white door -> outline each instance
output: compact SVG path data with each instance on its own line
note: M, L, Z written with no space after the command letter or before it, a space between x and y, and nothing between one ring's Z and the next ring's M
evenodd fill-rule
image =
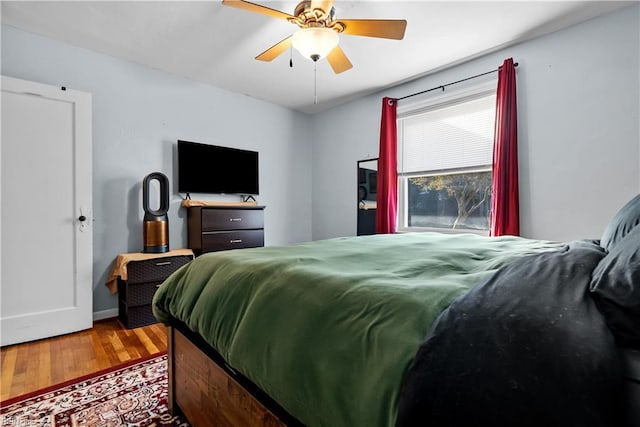
M0 342L1 346L68 333L92 327L92 230L91 223L92 118L91 94L2 76L1 98L0 183L0 237L1 241L0 258Z

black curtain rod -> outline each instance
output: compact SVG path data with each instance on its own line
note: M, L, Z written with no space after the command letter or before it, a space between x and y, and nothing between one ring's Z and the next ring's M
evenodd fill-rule
M442 85L425 90L398 98L395 99L398 101L415 96L430 92L436 90L440 89L444 90L448 86L460 83L469 80L473 79L489 74L496 72L500 69L499 68L492 70L479 74L469 77L453 82ZM514 63L514 67L518 67L518 62Z

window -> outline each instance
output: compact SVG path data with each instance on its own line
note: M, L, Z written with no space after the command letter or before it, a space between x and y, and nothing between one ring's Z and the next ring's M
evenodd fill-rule
M405 108L398 115L399 230L411 231L434 229L438 231L453 230L488 234L491 199L491 177L496 99L495 86L489 88L485 86L462 95L440 99L427 105Z

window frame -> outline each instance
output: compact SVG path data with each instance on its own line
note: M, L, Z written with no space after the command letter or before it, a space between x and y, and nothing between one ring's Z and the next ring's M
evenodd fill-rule
M403 127L400 120L431 111L497 94L497 79L492 81L473 85L444 94L444 87L442 93L436 96L410 103L402 103L398 105L396 122L397 126L398 154L398 161L400 161L403 135ZM398 187L397 232L435 232L456 234L461 233L470 233L487 236L489 235L489 230L458 229L451 229L435 227L408 227L408 178L423 176L433 176L447 174L481 172L492 171L492 164L468 167L408 173L400 173L398 167Z

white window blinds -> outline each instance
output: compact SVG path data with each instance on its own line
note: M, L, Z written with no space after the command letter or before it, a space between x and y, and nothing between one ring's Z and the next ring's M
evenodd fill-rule
M496 94L483 97L446 106L440 106L419 112L398 120L400 137L399 141L398 172L404 175L452 169L460 169L492 165Z

